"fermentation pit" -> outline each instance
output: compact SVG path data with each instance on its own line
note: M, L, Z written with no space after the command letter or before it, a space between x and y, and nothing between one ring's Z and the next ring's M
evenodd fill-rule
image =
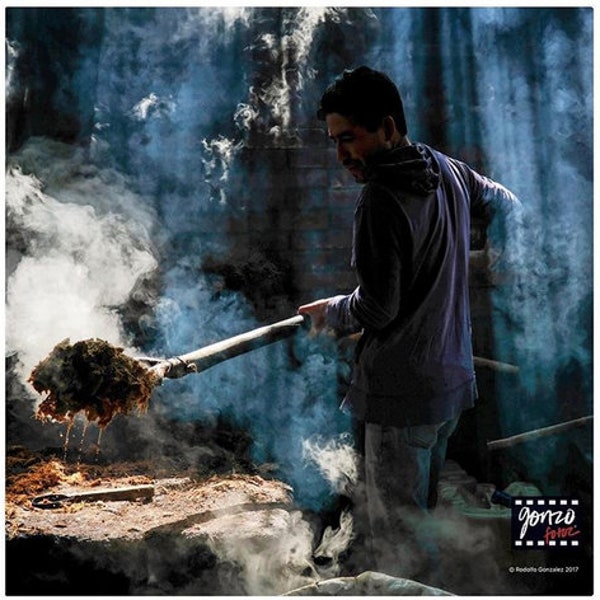
M257 561L264 560L268 549L270 561L282 561L281 568L288 571L286 580L299 586L315 580L306 577L307 557L291 548L284 556L271 556L270 549L304 532L297 542L309 550L312 543L310 528L296 527L302 520L301 513L294 507L289 486L254 474L213 475L202 480L189 475L163 472L159 477L147 476L148 463L126 463L101 466L92 464L67 464L58 458L48 458L20 448L9 452L7 468L6 518L9 553L8 589L36 595L75 593L80 594L209 594L252 593L253 573L243 573L243 563L224 560L225 555L234 558L236 552L254 552ZM43 493L69 494L111 489L134 488L150 484L155 488L152 497L135 500L74 501L65 503L56 508L33 508L31 499ZM288 591L275 588L278 582L272 582L271 592Z

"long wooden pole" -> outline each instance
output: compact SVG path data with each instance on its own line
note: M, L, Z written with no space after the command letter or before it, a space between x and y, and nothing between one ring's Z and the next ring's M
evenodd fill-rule
M298 330L308 325L308 318L301 315L296 315L287 319L243 333L176 357L162 361L151 368L163 377L176 378L192 373L203 371L214 365L239 355L294 335Z
M533 430L505 438L487 442L487 448L491 451L504 448L512 447L517 445L544 437L554 435L588 424L593 420L593 415L583 417L543 428Z
M474 366L477 368L486 368L498 372L516 374L518 374L520 370L518 366L511 364L477 356L473 356Z

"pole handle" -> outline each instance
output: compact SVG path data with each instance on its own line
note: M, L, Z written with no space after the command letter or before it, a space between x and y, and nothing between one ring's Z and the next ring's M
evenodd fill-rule
M201 348L191 352L163 361L151 368L169 378L177 378L192 373L201 372L219 363L234 357L292 336L299 330L309 328L310 318L303 315L296 315L287 319L246 332Z

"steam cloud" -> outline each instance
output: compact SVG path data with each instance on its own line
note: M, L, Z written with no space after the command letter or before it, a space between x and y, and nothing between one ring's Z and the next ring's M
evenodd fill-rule
M100 337L116 345L130 345L117 310L129 298L137 283L158 267L147 227L153 220L152 213L144 207L139 197L129 190L123 177L107 170L98 169L88 164L76 150L41 139L32 139L19 154L12 157L6 180L6 198L8 234L22 236L25 247L23 255L8 254L8 263L6 339L7 351L19 353L23 379L27 377L34 365L51 350L54 344L65 338L76 340L88 337ZM117 208L124 203L136 213L136 220L127 219ZM45 179L40 181L35 172Z
M337 439L321 440L310 438L304 440L303 445L305 459L316 463L320 471L328 482L333 490L340 494L348 494L357 482L358 476L357 456L349 434L344 432Z

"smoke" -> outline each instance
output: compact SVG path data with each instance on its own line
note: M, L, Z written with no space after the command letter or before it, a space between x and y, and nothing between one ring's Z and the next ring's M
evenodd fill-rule
M442 573L446 589L458 594L471 593L486 595L508 593L515 593L522 584L518 581L512 581L506 576L507 568L513 558L504 546L507 542L505 533L510 524L506 514L502 517L489 510L466 509L463 514L457 509L444 508L436 510L432 531L438 545L439 568Z
M10 158L6 176L7 257L6 351L19 353L21 377L25 380L34 365L50 351L55 344L65 338L76 340L88 337L101 337L117 345L128 346L129 340L118 311L128 300L136 286L156 269L157 263L147 227L154 217L134 193L127 189L125 180L113 173L85 164L76 150L40 139L31 139L23 150ZM137 220L129 220L117 207L125 204L136 209Z
M161 116L164 115L166 116L172 113L176 108L172 98L162 99L158 97L155 93L150 93L147 97L142 99L133 107L132 112L133 118L139 121L143 121L155 115Z
M262 33L250 48L275 67L265 81L249 87L248 100L240 105L237 113L245 116L239 123L244 127L249 129L257 123L264 127L276 143L287 143L296 136L294 130L297 125L294 121L292 112L306 83L315 77L316 69L310 66L309 57L315 37L321 25L327 21L338 22L346 18L347 9L331 8L313 6L284 10L280 31Z
M591 409L592 220L592 9L555 11L551 9L492 8L448 9L437 11L388 10L381 18L393 33L391 47L382 51L382 60L403 93L411 138L435 145L464 160L512 190L524 206L522 231L507 240L510 257L505 257L504 270L495 272L499 284L489 290L493 307L494 358L520 365L520 390L506 390L499 412L503 432L511 434L588 413ZM426 52L413 41L427 25L436 24L442 43ZM439 88L431 90L430 65L439 65ZM521 396L520 411L513 410L515 393Z
M314 556L322 560L328 559L326 567L320 569L320 575L324 578L329 578L339 574L340 562L340 556L347 551L354 538L354 520L350 510L346 510L341 513L340 517L339 526L335 528L330 526L326 527L323 533L320 543L314 552Z
M15 69L19 54L19 49L17 43L6 40L5 43L5 99L6 103L9 103L15 93Z
M240 566L247 594L252 595L277 595L313 582L319 578L312 561L313 530L300 511L289 512L280 508L231 518L214 521L214 531L210 524L204 528L213 551L226 561L230 561ZM219 536L219 530L224 527L229 531L237 530L238 536L233 544L229 536Z
M315 530L301 512L274 509L235 516L226 520L220 519L204 529L211 547L222 559L239 565L247 593L253 595L269 595L280 594L320 580L337 576L340 572L342 556L349 548L354 538L354 519L349 508L341 512L338 527L327 526L322 533L320 541L315 549ZM352 486L356 485L357 475L356 456L348 434L341 434L330 439L320 436L315 436L302 442L304 460L315 463L332 490L338 494L350 494ZM219 531L237 531L235 543L230 542L228 536L221 536Z
M228 137L219 132L216 137L202 139L202 162L205 179L211 190L211 197L223 206L228 201L226 187L234 161L246 142L252 143L252 135L258 132L267 134L273 144L284 146L293 143L298 143L295 131L297 126L292 113L294 106L298 104L307 81L315 77L316 69L309 66L308 58L319 26L328 21L339 22L344 16L346 9L311 7L304 7L285 11L280 31L263 33L243 50L260 55L267 64L263 74L259 69L246 93L246 97L238 103L231 115L231 121L238 130ZM245 8L242 12L235 11L216 13L210 19L213 23L222 18L230 29L236 22L247 29L260 11Z
M215 182L213 185L217 186L218 194L218 201L223 206L226 202L226 196L224 186L227 182L229 178L231 166L236 155L242 148L244 144L240 141L236 142L233 140L220 136L215 139L202 141L203 153L203 163L206 176L208 182Z
M283 341L227 361L198 374L170 382L155 392L154 407L178 420L194 420L211 423L221 414L250 431L254 442L251 451L251 458L256 465L272 464L272 474L293 485L296 502L303 507L318 510L332 501L336 492L321 469L314 461L318 453L313 450L311 461L306 458L306 440L318 433L321 439L336 438L350 425L339 410L335 385L336 365L327 348L315 346L301 335L294 342L296 354L306 353L301 367L290 369L289 346ZM203 282L177 295L177 304L159 302L158 312L168 311L170 320L164 324L172 336L165 339L166 345L177 344L179 349L189 350L242 332L256 325L238 298L211 300L209 290L203 289ZM198 330L193 344L194 331L188 328L190 318L195 318L197 302L201 303L210 337ZM348 475L340 473L340 482ZM343 465L341 469L350 469L350 465Z
M357 458L350 434L344 433L333 439L325 439L314 436L304 440L303 445L304 458L315 463L326 480L337 494L349 494L353 486L357 484L358 474Z

